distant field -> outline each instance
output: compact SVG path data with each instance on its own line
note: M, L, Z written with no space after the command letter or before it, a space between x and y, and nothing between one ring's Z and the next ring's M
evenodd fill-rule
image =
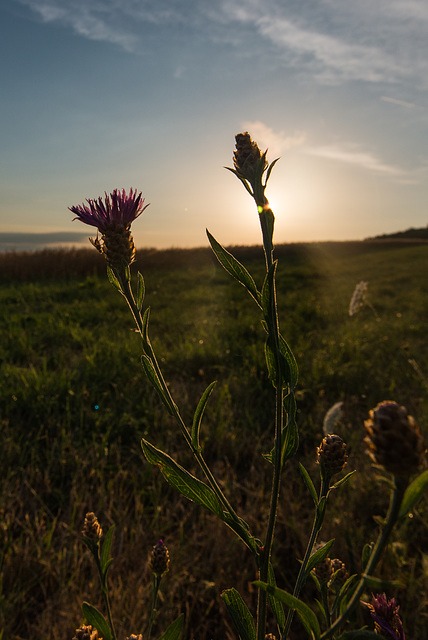
M76 251L47 251L24 254L0 254L0 424L2 587L0 595L0 637L4 640L70 640L81 621L81 600L100 604L94 570L79 536L85 512L95 510L105 529L114 522L117 526L110 577L119 638L144 631L149 609L150 574L146 561L151 547L162 536L170 549L171 568L162 586L161 612L154 637L182 610L186 615L186 639L221 640L234 637L219 595L224 588L235 585L251 606L255 607L254 568L246 551L210 516L176 494L144 460L138 443L143 436L184 464L192 465L191 457L175 427L145 379L140 362L140 347L125 300L107 283L104 260L91 249ZM322 438L323 415L336 402L343 401L344 417L337 431L351 447L348 468L358 470L355 478L332 499L323 539L336 538L334 554L358 572L362 545L375 537L374 516L384 514L388 496L385 486L376 479L363 448L363 422L369 410L382 400L394 400L406 406L428 436L428 243L386 240L365 242L280 245L275 252L279 262L277 282L281 330L296 355L300 371L297 397L301 447L285 471L274 556L279 587L291 589L311 524L311 500L296 469L301 460L316 478L315 450ZM224 272L207 249L194 250L140 251L137 266L144 275L151 312L151 339L184 418L189 421L202 391L213 380L219 381L207 409L202 430L204 452L237 510L262 537L269 493L270 468L261 455L271 448L273 390L266 376L263 349L264 334L257 309L245 290ZM426 498L395 534L383 564L383 574L406 585L394 593L400 603L408 639L425 640L428 623L428 503ZM264 257L260 248L240 247L231 249L261 284ZM368 305L349 318L348 305L357 282L368 281ZM296 625L294 640L302 638Z

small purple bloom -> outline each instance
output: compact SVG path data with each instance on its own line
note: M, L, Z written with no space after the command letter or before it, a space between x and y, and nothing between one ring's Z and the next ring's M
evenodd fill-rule
M394 598L388 600L385 594L379 594L376 596L372 595L372 603L367 605L375 625L375 629L376 633L392 640L405 640L404 631L401 620L398 614L399 608Z
M105 197L103 201L102 196L96 200L86 199L88 205L84 204L77 206L69 207L69 210L76 214L76 219L86 224L96 227L103 234L109 225L122 225L127 229L135 219L145 210L148 205L144 205L144 199L141 192L137 194L137 190L131 188L127 196L124 188L121 192L116 188L109 196L105 191Z

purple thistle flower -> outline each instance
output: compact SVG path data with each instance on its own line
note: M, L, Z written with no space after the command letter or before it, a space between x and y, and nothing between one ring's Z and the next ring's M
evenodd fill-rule
M148 205L144 205L144 199L141 192L137 194L137 190L131 188L127 196L124 188L120 192L117 188L109 195L105 192L104 202L101 196L98 200L86 199L88 205L84 204L70 207L68 209L77 215L73 220L77 219L84 223L98 228L101 233L105 233L110 225L122 225L126 228L129 228L132 222L146 209Z
M388 600L385 594L372 595L372 603L367 605L375 625L375 631L383 637L392 640L405 640L405 636L403 626L400 618L398 614L399 608L394 598Z

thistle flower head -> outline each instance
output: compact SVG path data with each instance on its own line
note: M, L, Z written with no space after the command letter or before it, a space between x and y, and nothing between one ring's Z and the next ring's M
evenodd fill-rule
M262 161L263 172L267 168L268 164L266 161L266 154L263 155L256 142L252 140L248 132L240 133L235 136L236 148L234 152L233 159L234 166L238 176L247 180L252 184L256 173Z
M84 204L76 206L69 207L70 211L76 214L76 218L84 223L95 227L103 234L109 229L111 225L120 225L128 229L132 222L146 209L148 205L144 205L144 199L141 192L137 194L137 190L130 189L128 196L123 188L121 192L116 188L109 196L105 191L104 201L102 197L96 200L88 199L86 201L88 205Z
M116 188L109 196L106 192L104 199L100 197L96 200L86 199L87 204L69 207L69 210L76 214L75 218L88 225L96 227L102 235L102 242L98 237L90 240L93 245L107 260L112 267L120 268L133 262L135 258L135 249L130 229L131 223L149 206L144 204L144 199L141 192L137 194L137 190L130 189L128 196L123 188L121 192Z
M83 625L78 629L75 630L75 635L72 640L103 640L101 636L99 636L98 631L91 625Z
M97 541L102 537L103 532L101 527L96 516L93 512L88 512L85 517L84 523L82 531L82 535L90 540Z
M324 584L328 583L332 575L333 571L332 560L328 557L327 557L319 563L314 567L313 571L320 584Z
M409 415L406 408L392 401L383 401L369 412L369 419L365 421L366 436L364 440L367 445L367 451L372 460L393 474L399 476L407 476L414 472L423 461L426 452L426 448L419 427L413 417Z
M345 564L339 559L336 558L331 560L330 567L331 565L331 577L328 583L328 587L333 591L338 592L345 583L349 576L349 573L347 569Z
M340 472L346 464L348 457L346 450L346 445L342 439L336 434L328 434L323 439L320 446L317 449L317 462L320 464L323 471L327 476L331 476Z
M168 549L162 540L159 540L157 544L153 546L149 562L152 569L153 573L159 576L163 575L164 573L168 571L170 561Z
M394 598L388 600L385 594L379 594L375 596L372 595L372 603L367 605L375 625L375 632L381 636L390 640L405 640L405 636L402 622L398 614L399 608Z

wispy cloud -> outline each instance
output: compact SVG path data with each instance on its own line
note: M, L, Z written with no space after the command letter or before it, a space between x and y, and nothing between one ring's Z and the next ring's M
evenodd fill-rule
M381 100L387 102L397 105L412 109L417 107L417 105L413 103L405 101L391 97L385 96L381 96Z
M386 177L398 178L405 179L407 172L402 168L395 165L387 164L375 155L359 148L355 145L329 145L306 149L308 154L347 164L350 164Z
M291 135L287 135L283 130L276 132L271 128L261 121L243 121L242 128L250 133L251 137L257 142L262 151L268 148L270 161L280 155L290 148L300 146L305 142L306 135L303 131L296 131Z

